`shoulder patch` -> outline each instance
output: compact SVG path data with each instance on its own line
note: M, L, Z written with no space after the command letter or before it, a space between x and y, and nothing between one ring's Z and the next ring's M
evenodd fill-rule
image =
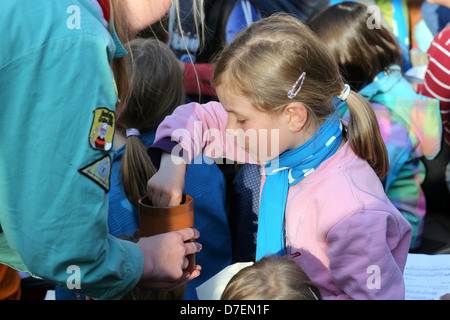
M102 107L94 110L94 115L92 124L90 129L89 138L89 143L93 149L107 152L111 150L113 143L114 132L115 126L115 113L107 108Z
M111 159L109 155L97 160L81 169L77 171L89 178L101 187L108 193L110 189L110 181L111 163Z

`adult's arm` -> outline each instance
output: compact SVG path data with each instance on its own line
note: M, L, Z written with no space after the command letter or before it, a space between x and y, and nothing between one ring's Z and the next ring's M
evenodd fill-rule
M89 11L81 9L81 28L68 29L66 7L42 1L36 4L36 11L23 10L31 16L22 24L12 25L5 40L7 49L0 52L0 77L2 113L0 120L0 182L0 220L8 246L23 262L31 273L61 286L68 286L94 298L107 299L118 299L136 285L142 274L144 262L142 251L136 244L108 235L107 225L109 168L110 152L94 149L89 141L96 109L105 111L109 115L113 114L117 100L112 72L109 65L107 49L110 44L110 36L101 24L89 19ZM33 28L33 15L39 15L42 26ZM53 25L47 25L50 16L56 20ZM56 7L64 10L59 14L51 11Z

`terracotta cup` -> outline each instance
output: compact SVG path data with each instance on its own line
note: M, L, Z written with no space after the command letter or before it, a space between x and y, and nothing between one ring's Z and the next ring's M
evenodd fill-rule
M193 198L187 194L183 194L182 201L180 205L172 207L159 207L153 206L147 196L140 199L138 203L139 213L139 222L140 236L145 237L151 236L172 231L176 231L182 229L190 227L194 227L194 205ZM190 272L194 271L195 267L195 254L190 254L186 256L189 262L188 267L183 270Z

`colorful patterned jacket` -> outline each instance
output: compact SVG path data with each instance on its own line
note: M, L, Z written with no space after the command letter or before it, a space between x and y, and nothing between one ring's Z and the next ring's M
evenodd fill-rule
M391 201L411 224L413 229L411 248L417 248L420 243L426 209L425 196L421 187L426 175L425 167L421 157L432 159L439 153L442 130L441 119L439 112L439 101L417 94L402 74L399 66L391 66L387 71L379 74L374 81L362 89L359 93L370 101L376 113L382 136L388 150L390 170L384 182L386 193ZM338 106L341 117L348 120L348 109L345 103Z

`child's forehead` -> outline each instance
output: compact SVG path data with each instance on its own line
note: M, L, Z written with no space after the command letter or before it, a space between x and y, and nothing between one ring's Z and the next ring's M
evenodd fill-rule
M237 115L247 113L253 109L253 107L248 100L244 97L240 96L229 95L225 95L219 98L220 101L225 110L230 113L239 114Z
M228 86L220 85L222 86L217 87L216 89L218 97L222 104L228 104L232 105L245 103L246 104L250 104L250 103L247 97L241 92Z

